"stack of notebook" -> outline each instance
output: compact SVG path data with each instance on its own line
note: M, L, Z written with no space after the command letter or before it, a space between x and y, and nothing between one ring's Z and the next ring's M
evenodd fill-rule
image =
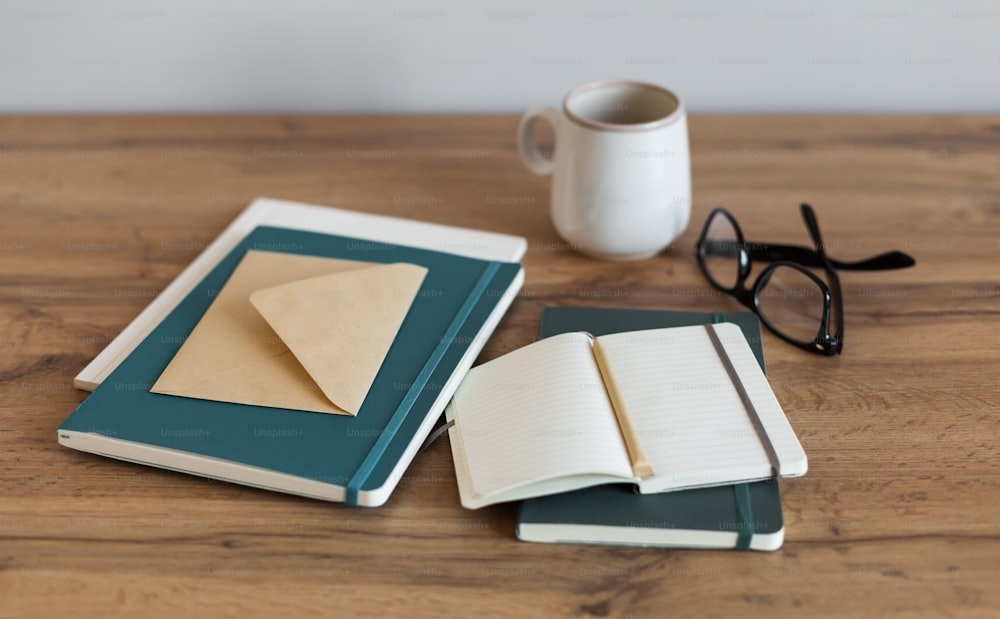
M384 504L441 413L446 413L462 504L471 510L502 501L522 500L517 533L521 540L774 550L784 536L777 478L804 475L807 459L764 375L759 322L754 315L551 307L543 312L539 341L469 370L521 286L525 241L521 238L266 199L256 201L75 379L78 387L94 391L58 428L58 442L73 449L253 486L357 505Z
M67 447L175 470L322 499L372 506L384 503L521 286L523 275L519 261L527 244L521 238L261 198L256 201L76 378L77 387L94 390L57 430L58 441Z
M540 341L471 370L447 411L461 499L465 506L473 509L496 502L522 499L517 536L526 541L623 544L770 550L780 547L784 533L777 477L796 477L806 472L806 457L764 377L759 321L751 312L724 314L583 308L547 308L542 315Z

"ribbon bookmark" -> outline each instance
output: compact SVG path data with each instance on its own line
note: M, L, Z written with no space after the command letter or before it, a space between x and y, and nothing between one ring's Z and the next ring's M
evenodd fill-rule
M453 419L448 421L431 432L417 451L417 455L421 454L432 444L449 430L457 422Z

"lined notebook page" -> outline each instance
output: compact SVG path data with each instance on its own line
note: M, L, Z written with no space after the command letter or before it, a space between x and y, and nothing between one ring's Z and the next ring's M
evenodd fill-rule
M772 477L771 464L743 404L703 325L622 333L599 337L619 386L622 397L655 476L642 482L641 491L652 492L696 486L716 485ZM778 454L784 477L805 474L806 457L739 327L731 323L721 323L714 326L756 409L765 430Z
M631 467L616 419L594 360L589 336L582 333L568 333L541 340L470 370L454 397L451 410L462 445L474 495L482 497L536 481L557 477L590 474L615 475L631 481ZM567 489L575 488L570 481Z

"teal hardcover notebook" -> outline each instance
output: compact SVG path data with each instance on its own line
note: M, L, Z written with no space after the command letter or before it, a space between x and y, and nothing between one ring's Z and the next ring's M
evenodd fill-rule
M604 485L522 501L518 519L517 537L525 541L560 543L583 543L652 546L775 550L782 545L784 534L779 486L775 480L640 496L630 484ZM567 332L586 331L596 336L612 333L703 324L725 321L737 324L743 332L762 368L764 363L759 320L752 312L713 313L591 308L545 308L542 315L539 336L543 338Z
M58 441L67 447L174 470L323 499L372 506L384 503L480 348L515 296L523 277L520 264L487 261L441 252L306 231L261 226L244 238L172 311L58 428ZM382 263L409 263L427 267L428 271L356 417L222 402L153 393L149 391L249 249Z

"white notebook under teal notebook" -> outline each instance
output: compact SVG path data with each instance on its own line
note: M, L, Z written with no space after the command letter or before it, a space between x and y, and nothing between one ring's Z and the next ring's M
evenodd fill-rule
M567 333L542 340L470 370L445 414L454 423L450 435L462 503L467 509L620 481L634 482L642 494L804 475L808 460L738 325L727 323L609 334L594 338L586 333Z

